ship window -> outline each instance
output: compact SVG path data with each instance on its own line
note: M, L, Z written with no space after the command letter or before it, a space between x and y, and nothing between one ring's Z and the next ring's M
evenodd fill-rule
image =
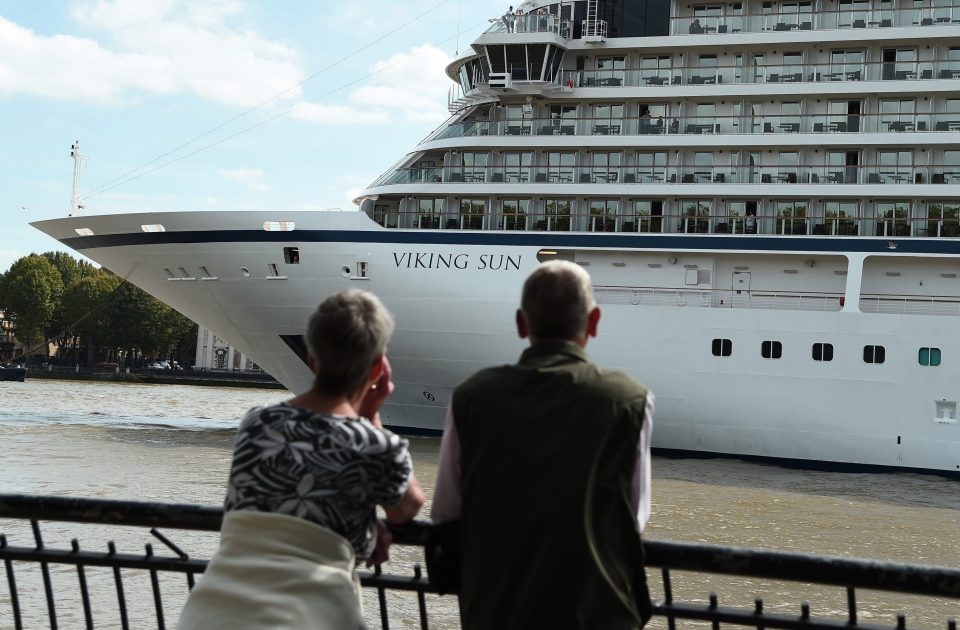
M93 236L94 234L93 230L89 228L76 228L75 231L79 236Z
M170 279L174 279L178 277L168 268L164 268L163 270L166 274L169 280Z
M244 267L240 267L241 274L245 277L250 277L250 273L248 268Z
M872 363L877 364L884 363L885 359L885 350L884 346L874 345L864 345L863 358L865 363Z
M919 349L918 361L921 366L939 366L941 363L941 349L934 347L923 347Z
M300 260L299 247L284 247L283 249L285 264L299 264Z
M478 230L483 229L484 216L486 211L487 199L472 199L462 198L460 201L460 213L459 222L457 218L452 218L448 220L447 228L464 229L473 229Z
M715 356L719 356L723 357L730 356L732 352L732 341L729 339L714 338L712 342L712 354Z
M285 231L293 231L295 228L295 222L289 221L265 221L263 224L263 230L268 232Z
M832 361L833 359L834 349L832 344L828 343L815 343L812 347L812 358L816 361Z
M278 266L276 263L269 263L268 266L269 271L271 276L275 277L279 277L280 276Z
M761 351L761 357L768 359L780 359L782 355L782 343L779 341L774 341L768 340L762 342Z
M527 230L527 218L530 207L530 199L502 199L502 213L499 220L499 229L504 230Z
M358 261L356 267L356 278L361 278L363 279L368 278L368 261Z
M165 227L160 224L153 224L149 225L141 225L141 231L148 233L156 233L165 231Z

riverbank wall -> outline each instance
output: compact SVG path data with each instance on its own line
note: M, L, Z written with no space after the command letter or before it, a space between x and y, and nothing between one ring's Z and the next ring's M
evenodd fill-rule
M99 381L156 384L194 385L250 388L285 389L285 387L267 374L259 373L204 372L190 371L181 372L152 370L120 371L106 369L102 370L83 368L76 369L66 368L49 369L44 367L29 368L27 375L28 379Z

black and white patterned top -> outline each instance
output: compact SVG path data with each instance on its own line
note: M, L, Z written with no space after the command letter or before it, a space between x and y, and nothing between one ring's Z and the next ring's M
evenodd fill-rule
M276 405L253 408L243 417L236 440L224 510L243 510L264 511L296 516L328 528L351 541L359 561L368 558L376 544L376 505L390 506L398 502L405 492L413 472L407 441L387 430L376 428L366 419L323 414L281 403Z

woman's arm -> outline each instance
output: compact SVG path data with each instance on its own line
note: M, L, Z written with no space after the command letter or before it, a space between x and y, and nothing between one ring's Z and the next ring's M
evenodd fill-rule
M388 507L384 507L386 518L389 522L397 524L408 522L416 516L425 501L425 495L415 476L411 475L407 488L403 495L397 503Z

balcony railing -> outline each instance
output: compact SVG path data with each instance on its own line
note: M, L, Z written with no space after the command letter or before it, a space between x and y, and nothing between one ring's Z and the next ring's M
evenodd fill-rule
M681 199L677 208L663 214L652 214L649 210L635 211L631 201L623 201L618 211L592 213L589 208L575 208L571 202L566 209L508 212L459 213L454 209L447 212L389 211L376 214L372 218L384 227L406 229L532 231L567 232L734 235L868 237L897 238L960 238L960 219L954 214L941 218L937 216L918 217L896 216L859 216L852 212L827 210L815 216L806 212L747 215L729 213L687 212Z
M811 30L862 29L898 27L960 25L960 5L934 7L866 10L854 9L824 9L776 13L744 13L725 15L704 15L676 17L671 19L671 34L728 34L742 32L782 32Z
M800 62L796 63L753 65L675 65L616 70L594 70L568 71L562 80L562 84L590 88L627 86L660 87L684 85L804 83L860 82L865 81L914 81L960 78L960 62L949 59L944 60L871 62L844 61L816 63Z
M906 184L919 185L960 184L960 164L912 166L908 165L823 165L809 166L791 165L727 166L706 164L631 166L576 166L563 164L554 166L419 167L401 168L378 179L371 187L405 184L484 184L488 183L511 184L541 183L586 185L593 184L782 184L797 185Z
M922 114L905 113L889 114L786 114L658 116L607 118L530 118L496 121L471 121L454 123L438 131L431 139L436 140L461 137L586 135L599 136L747 134L788 134L805 133L828 134L929 132L960 132L960 112L954 113Z
M63 620L88 629L103 624L104 617L119 615L122 627L165 627L179 612L168 600L181 601L208 564L205 558L193 558L158 528L215 532L219 529L223 511L212 507L54 497L0 495L0 519L13 519L29 525L33 535L24 541L0 533L0 557L5 567L9 596L2 599L5 615L17 630L46 623L55 629ZM892 630L907 627L905 614L886 620L860 608L858 588L960 600L960 569L692 543L644 540L647 572L652 579L658 568L660 580L650 579L653 589L663 594L654 604L653 615L666 618L668 628L674 628L678 619L754 627L796 629L845 629ZM775 612L764 608L764 599L756 598L752 607L721 606L714 592L704 597L708 604L682 601L676 596L689 572L834 586L845 591L846 610L818 616L808 601L795 603L797 613ZM91 523L109 527L112 536L124 528L151 528L152 542L145 545L145 553L119 551L111 541L106 552L83 549L76 538L68 550L45 546L41 522ZM386 630L391 625L386 591L414 598L420 628L429 628L429 613L425 594L438 592L417 566L408 576L360 572L362 586L377 592L381 627ZM394 544L423 547L430 525L421 522L393 530ZM112 571L111 581L103 573L88 581L88 569ZM942 619L944 628L956 630L955 619ZM116 600L116 611L98 604ZM161 544L167 555L155 553L153 544ZM22 581L18 576L29 574L40 579ZM145 592L135 588L135 581L148 585ZM46 606L27 606L38 599ZM178 586L172 580L175 576L183 579ZM872 619L869 624L861 623L864 616Z
M487 29L486 33L550 33L566 39L572 37L572 25L571 21L552 14L525 14L521 16L506 14L504 16L492 20L491 26Z

